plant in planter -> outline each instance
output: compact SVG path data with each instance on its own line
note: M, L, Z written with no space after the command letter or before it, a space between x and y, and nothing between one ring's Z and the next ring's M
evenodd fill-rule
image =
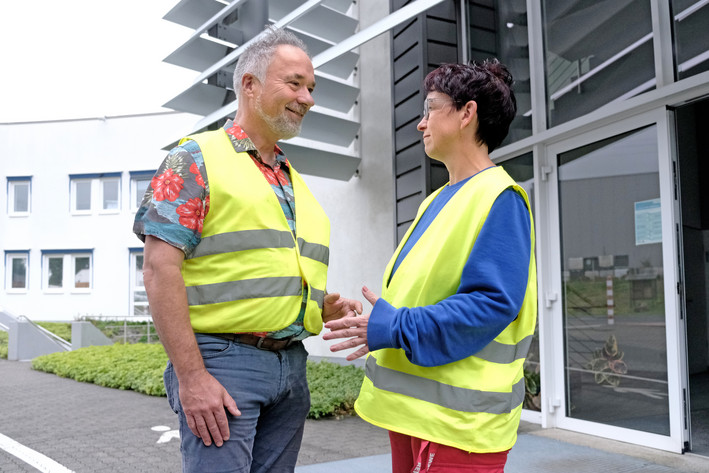
M594 378L596 383L601 385L606 384L614 387L619 385L621 380L621 376L627 373L628 369L627 364L622 359L625 353L618 349L618 343L615 336L611 333L608 337L603 347L594 351L591 360L587 363L586 367L594 373Z

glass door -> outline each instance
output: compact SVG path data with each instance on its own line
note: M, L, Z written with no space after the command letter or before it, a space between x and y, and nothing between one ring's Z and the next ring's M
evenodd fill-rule
M680 347L678 343L679 305L676 288L677 280L676 234L673 230L674 198L666 117L658 112L619 126L609 127L549 148L546 158L556 172L555 187L559 235L556 283L559 296L553 314L557 327L554 342L563 348L556 359L558 409L554 411L555 423L560 427L668 450L681 451L683 443L681 416L682 408L679 371L676 364Z

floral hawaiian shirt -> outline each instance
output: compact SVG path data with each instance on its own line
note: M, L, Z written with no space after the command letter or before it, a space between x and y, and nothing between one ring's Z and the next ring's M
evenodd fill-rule
M136 215L133 230L140 239L145 241L145 235L152 235L183 251L187 257L192 253L201 240L203 222L209 211L210 201L208 175L199 145L194 140L189 140L171 150L152 179ZM261 171L264 177L268 181L278 198L291 230L295 234L295 206L293 189L289 173L290 165L281 149L276 145L276 163L272 166L263 163L257 149L251 140L241 128L230 120L223 126L236 152L248 152L254 163ZM303 339L312 334L305 330L303 325L304 309L302 308L295 322L290 326L278 331L260 335L264 335L274 338L292 337L296 339Z

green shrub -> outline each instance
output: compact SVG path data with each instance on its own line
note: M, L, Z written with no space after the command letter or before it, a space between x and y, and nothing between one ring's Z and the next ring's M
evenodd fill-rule
M0 330L0 358L5 359L7 359L8 355L8 351L9 337L8 332L4 331L5 330Z
M80 381L118 389L128 389L150 395L164 396L165 392L162 380L162 375L168 358L160 344L140 344L124 345L118 344L108 346L91 346L68 352L59 352L35 358L32 362L32 368Z
M32 362L32 369L53 373L60 376L112 388L131 390L154 396L166 396L162 376L168 358L161 344L116 344L109 346L91 346L68 352L59 352L35 358ZM351 414L365 371L352 365L344 366L325 361L319 362L308 361L306 370L311 394L311 407L308 417L313 418Z
M317 362L307 361L307 375L311 396L311 406L308 418L345 415L351 413L353 409L354 402L358 396L364 375L364 370L353 365L345 366L325 361Z

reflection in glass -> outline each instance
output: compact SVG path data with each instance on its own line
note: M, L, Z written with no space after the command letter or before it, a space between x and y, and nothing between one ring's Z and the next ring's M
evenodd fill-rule
M13 211L18 213L23 212L29 212L29 183L14 183L14 206Z
M671 9L674 22L674 42L676 61L675 65L679 80L709 70L709 36L706 32L709 28L709 2L701 0L671 0Z
M562 267L566 381L567 385L567 413L569 417L665 435L669 435L668 399L662 252L659 199L660 195L656 128L651 126L558 155L560 216L562 237Z
M526 359L524 368L526 389L523 407L530 410L541 411L540 357L539 350L538 317L533 341ZM529 198L533 213L535 196L534 193L534 175L533 154L530 152L521 156L505 161L499 165L526 191Z
M48 288L54 289L63 287L63 255L58 257L51 257L47 259L48 263Z
M27 289L27 259L24 257L13 257L12 260L12 270L11 287L14 289Z
M150 312L147 295L144 287L143 270L144 254L134 254L134 264L133 268L134 274L133 281L133 315L145 316L149 316Z
M143 179L134 179L135 193L136 191L135 198L135 203L134 201L135 208L139 208L145 193L148 187L151 182L151 178L147 178Z
M75 288L89 288L90 286L91 275L90 268L90 257L74 257L74 274Z
M591 112L612 101L626 99L655 88L654 57L650 0L606 1L591 1L543 0L543 20L545 56L545 69L548 109L548 125L552 127Z
M144 287L143 276L143 262L144 256L141 254L135 256L135 287Z
M91 180L85 180L83 181L75 181L75 200L76 210L91 210Z
M102 184L103 184L103 210L111 210L118 209L119 197L119 181L115 179L109 180L104 180Z
M487 59L496 58L507 66L515 81L513 88L517 102L517 115L510 126L510 130L501 147L531 135L531 94L526 2L467 0L467 19L470 60L481 62Z

